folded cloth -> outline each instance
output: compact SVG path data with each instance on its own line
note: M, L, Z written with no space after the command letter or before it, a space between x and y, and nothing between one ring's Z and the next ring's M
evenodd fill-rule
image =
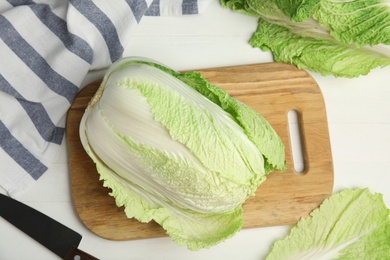
M114 1L100 0L59 0L55 1L47 0L0 0L0 149L0 186L14 197L41 177L49 167L64 137L66 113L78 92L83 81L88 72L95 69L105 68L121 57L132 32L144 15L156 16L197 14L205 10L211 0L153 0L118 0Z

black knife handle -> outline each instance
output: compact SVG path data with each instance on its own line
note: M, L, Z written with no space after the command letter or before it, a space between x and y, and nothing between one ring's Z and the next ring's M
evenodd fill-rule
M71 248L65 257L64 260L97 260L99 259L77 248Z

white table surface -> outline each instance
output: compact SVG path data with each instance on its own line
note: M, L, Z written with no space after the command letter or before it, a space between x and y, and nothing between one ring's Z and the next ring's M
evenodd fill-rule
M374 192L383 193L386 205L390 207L390 67L382 69L375 69L369 75L353 79L335 78L331 76L324 77L316 73L309 72L318 83L323 93L326 104L334 166L334 193L346 188L367 187ZM247 43L257 26L257 19L223 9L217 1L210 6L205 14L185 17L144 17L126 49L125 56L143 56L155 59L177 70L195 69L232 65L272 62L271 54L253 48ZM175 244L168 238L164 238L117 242L100 238L85 228L77 216L72 203L66 143L65 139L54 164L42 178L22 195L18 199L52 217L83 235L79 248L103 259L181 259L223 260L238 259L245 260L262 259L266 256L275 240L283 238L292 226L282 226L242 230L232 238L210 249L193 252ZM0 218L0 259L8 260L31 259L57 259L56 255L50 252L4 220ZM86 83L99 77L101 73L88 75ZM6 192L0 189L1 194Z

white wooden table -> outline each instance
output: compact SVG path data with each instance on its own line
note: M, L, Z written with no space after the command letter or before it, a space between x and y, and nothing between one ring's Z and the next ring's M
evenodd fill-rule
M386 205L390 206L390 68L373 70L368 76L351 79L335 78L331 76L324 77L316 73L310 72L322 89L327 109L335 176L334 193L346 188L367 187L372 191L384 194ZM257 19L223 9L217 1L210 6L205 14L185 17L144 17L126 49L125 56L145 56L159 61L177 70L193 70L204 68L232 65L272 62L271 54L253 48L247 43L257 26ZM32 187L21 196L20 200L65 224L83 235L80 248L102 259L160 259L179 260L203 259L223 260L238 259L247 260L262 259L266 256L275 240L282 238L288 233L290 226L283 226L242 230L232 238L210 249L193 252L175 244L168 238L118 242L106 240L98 237L85 228L76 215L71 201L70 184L66 140L64 140L60 153L48 172ZM0 218L0 259L8 260L31 259L58 259L55 255ZM102 72L87 76L86 83L101 76Z

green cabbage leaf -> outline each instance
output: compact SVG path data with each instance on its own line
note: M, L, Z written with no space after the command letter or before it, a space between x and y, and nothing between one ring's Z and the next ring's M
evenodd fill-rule
M390 65L390 56L386 56L381 53L374 50L374 48L359 48L354 45L349 45L342 43L338 43L331 39L323 39L304 36L294 33L286 27L266 22L260 22L256 31L250 41L250 43L253 47L257 47L265 51L271 50L275 61L291 63L302 69L309 69L320 73L323 75L333 75L339 77L343 77L352 78L361 75L366 75L374 68ZM312 33L320 35L320 32L316 31ZM273 38L268 36L273 34ZM378 51L380 46L377 46Z
M272 260L297 259L301 260L310 259L390 259L390 210L386 207L381 194L373 194L367 189L346 189L332 196L323 202L321 206L313 211L308 218L300 220L291 230L287 237L276 242L273 246L266 260Z
M266 180L266 175L277 169L281 170L285 169L284 146L278 135L261 115L243 103L231 97L225 92L209 83L198 72L180 73L152 61L135 58L124 58L111 66L100 87L85 112L80 125L80 136L84 148L95 163L104 185L110 188L118 206L124 206L126 215L142 222L155 221L163 227L172 240L193 250L210 247L232 236L243 227L242 205L248 197L253 195L261 183Z
M267 51L272 51L275 61L291 63L299 68L308 69L326 75L331 75L350 78L368 74L373 68L390 66L390 0L384 0L340 0L336 1L330 0L289 1L285 0L221 0L222 5L235 11L248 15L259 17L258 27L250 41L251 46Z

